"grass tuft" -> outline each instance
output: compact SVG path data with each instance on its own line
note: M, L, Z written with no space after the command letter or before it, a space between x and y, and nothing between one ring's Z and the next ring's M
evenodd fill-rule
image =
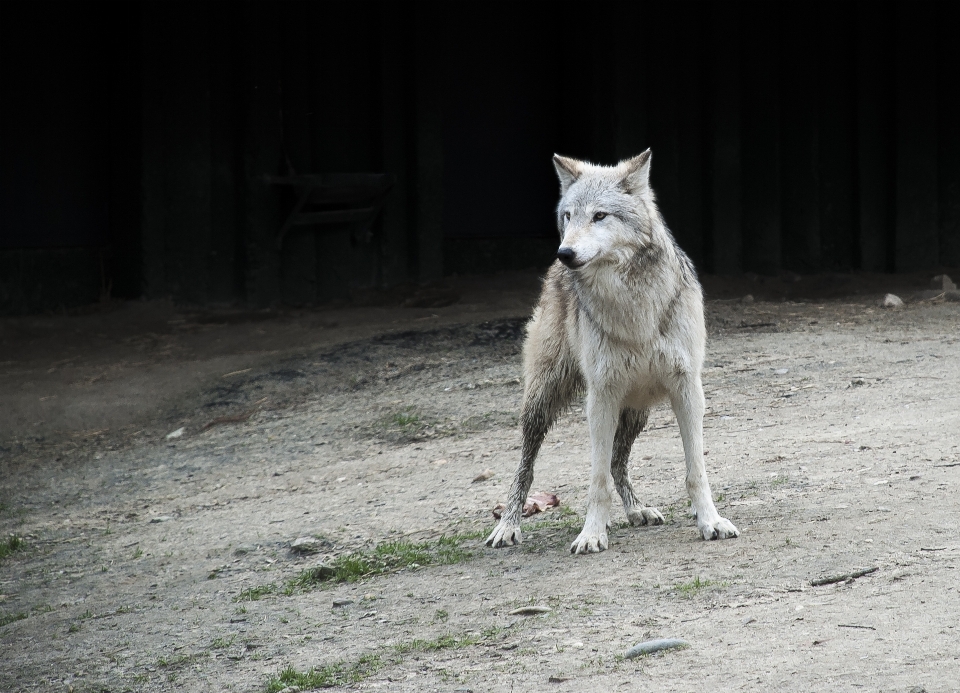
M0 628L1 628L11 623L21 620L25 619L29 616L23 612L16 612L18 613L4 614L0 614Z
M383 663L379 655L365 655L354 663L338 662L318 668L312 668L303 672L298 671L292 667L287 668L268 680L266 689L267 693L277 693L289 686L295 686L303 690L307 690L354 684L367 678L383 667Z
M24 549L26 545L25 541L22 538L15 535L10 535L7 539L0 541L0 560L1 560L16 552Z
M693 580L687 583L681 583L673 586L673 589L685 596L692 596L697 594L708 587L725 587L730 583L713 581L708 579L701 579L698 575Z

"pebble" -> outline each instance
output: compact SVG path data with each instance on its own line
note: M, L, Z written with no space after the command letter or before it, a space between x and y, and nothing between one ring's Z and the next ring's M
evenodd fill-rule
M550 607L534 605L536 606L528 606L520 607L509 612L509 615L532 615L548 613L552 611Z
M185 431L185 427L181 427L167 434L165 437L168 440L170 440L182 437Z
M295 552L304 554L307 553L314 553L320 550L322 542L315 537L305 536L298 538L291 543L290 548Z
M150 520L150 523L160 523L167 522L173 519L172 517L168 516L158 516L160 517L155 517Z
M494 472L490 469L486 469L475 477L472 481L472 483L480 482L488 480L494 476Z
M931 289L942 291L953 291L957 290L957 286L947 274L941 274L933 277L930 284Z
M893 294L887 293L883 298L880 303L881 307L888 308L892 308L901 307L904 305L903 300L899 297Z
M352 605L355 601L348 599L337 599L332 602L332 608L340 608Z
M691 645L686 641L679 639L658 639L639 643L630 648L625 654L626 658L631 659L643 655L651 654L662 650L687 648Z

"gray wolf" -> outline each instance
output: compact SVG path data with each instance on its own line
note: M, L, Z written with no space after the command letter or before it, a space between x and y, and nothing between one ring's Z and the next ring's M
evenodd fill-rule
M537 307L529 321L523 351L524 390L520 420L523 440L520 464L513 481L507 507L485 544L496 548L521 543L520 517L533 477L534 462L548 429L574 398L585 392L592 458L586 517L583 529L570 548L572 553L593 553L608 549L608 531L614 492L619 494L631 525L663 524L663 516L656 508L644 506L638 498L628 472L628 459L633 443L646 424L651 406L668 399L676 416L685 453L686 486L700 535L705 539L737 538L739 530L716 511L703 462L702 422L705 404L701 381L706 336L702 292L691 261L677 245L661 217L649 181L651 157L650 149L611 168L555 155L554 163L562 189L556 217L561 240L556 262L548 269Z

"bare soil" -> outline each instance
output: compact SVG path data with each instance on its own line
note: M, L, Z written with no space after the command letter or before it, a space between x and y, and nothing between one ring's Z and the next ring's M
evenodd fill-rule
M517 273L491 278L460 278L433 289L363 297L363 303L303 311L182 308L165 302L106 305L82 315L54 315L0 320L0 538L21 537L24 545L0 558L0 691L266 691L270 680L289 666L301 672L342 662L346 688L392 691L640 691L960 691L960 538L960 305L918 293L930 277L706 278L709 338L704 380L708 401L705 429L708 469L719 510L743 531L739 539L704 543L687 513L681 443L671 411L659 408L635 446L630 464L637 489L668 518L661 527L631 528L620 510L608 552L583 557L567 553L584 509L589 461L583 407L575 407L547 437L533 488L558 494L562 506L528 519L521 547L496 550L481 545L517 465L521 329L539 289L535 273ZM451 564L412 566L352 582L269 592L309 569L389 541L428 542L455 534L468 553ZM638 641L667 637L687 640L691 646L627 661L622 655ZM317 554L295 553L289 544L304 536L321 537ZM817 587L811 581L875 567L870 575ZM877 307L886 290L908 300L900 310ZM550 607L546 614L510 615L524 604Z

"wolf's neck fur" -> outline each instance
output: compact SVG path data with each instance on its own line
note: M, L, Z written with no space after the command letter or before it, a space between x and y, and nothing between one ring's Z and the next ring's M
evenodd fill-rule
M584 314L596 327L613 339L635 340L639 336L655 337L661 329L662 321L684 287L684 278L675 269L682 260L676 257L677 249L672 238L659 218L649 230L639 235L636 243L624 247L624 251L615 262L605 262L580 273L574 273L574 286Z

